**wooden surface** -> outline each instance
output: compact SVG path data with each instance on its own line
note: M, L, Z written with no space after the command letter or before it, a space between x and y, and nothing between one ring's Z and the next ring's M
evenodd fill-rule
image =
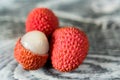
M120 23L116 23L120 21L118 15L116 16L117 12L114 16L114 13L112 19L109 14L107 15L102 14L88 13L88 9L85 4L86 4L85 0L71 0L68 1L66 0L62 2L54 0L51 2L44 1L44 0L40 2L36 0L34 1L30 0L29 3L24 1L21 1L11 2L5 6L6 8L2 10L0 7L0 80L120 80ZM32 71L27 71L22 68L16 61L13 56L13 51L17 38L21 36L25 33L25 28L24 21L25 23L25 18L28 12L28 11L37 6L37 7L42 6L44 6L53 9L56 14L59 18L60 22L60 26L66 25L69 26L76 26L80 28L84 31L85 31L89 39L90 45L90 49L87 57L83 63L82 65L81 65L75 70L71 72L63 73L57 71L50 66L46 66L38 70ZM59 5L56 8L55 5ZM89 0L87 0L89 4Z
M24 33L24 21L22 22L17 23L13 21L7 21L5 22L6 26L4 26L5 29L9 29L7 28L11 26L9 25L8 27L7 24L11 23L11 25L16 25L16 27L11 27L9 30L10 33L6 33L9 31L5 30L2 36L6 39L0 41L1 46L0 47L1 52L0 53L0 78L2 78L2 80L49 80L65 80L69 79L74 80L119 80L120 78L120 49L120 43L118 38L120 38L119 32L120 32L118 28L116 29L108 28L111 26L107 26L107 30L103 30L101 25L97 25L94 23L89 23L83 22L67 19L59 18L61 23L61 26L66 24L73 25L79 27L84 30L87 34L89 38L90 44L90 49L87 57L83 63L82 65L81 65L75 70L71 72L63 73L59 72L55 70L51 67L45 67L38 70L33 71L29 71L23 70L23 68L17 63L13 57L13 49L15 44L16 38ZM2 32L2 29L0 29L0 32ZM19 28L19 31L15 31L18 30ZM110 24L111 25L109 22L108 25ZM18 25L20 26L17 26Z

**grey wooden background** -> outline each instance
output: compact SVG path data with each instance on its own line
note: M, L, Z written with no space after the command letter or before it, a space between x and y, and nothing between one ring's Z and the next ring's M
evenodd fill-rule
M21 0L22 1L14 0L1 0L0 3L0 80L120 80L120 10L119 6L120 2L119 0L105 0L107 1L101 0L59 0L61 1L55 0L26 0L27 1ZM53 10L58 17L59 17L60 23L61 26L65 25L70 26L75 26L80 28L85 31L88 36L90 43L90 49L87 57L83 63L82 65L81 65L75 70L71 72L63 73L59 72L55 70L51 67L46 66L38 70L32 71L27 71L22 69L21 65L18 64L15 60L13 56L13 51L15 43L18 37L22 36L25 32L25 25L24 25L26 17L29 11L36 7L47 7ZM102 7L98 6L101 5ZM113 4L112 6L110 5Z

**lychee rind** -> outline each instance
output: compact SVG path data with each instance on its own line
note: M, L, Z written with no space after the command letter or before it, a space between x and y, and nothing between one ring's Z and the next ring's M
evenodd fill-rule
M36 54L33 54L33 52L25 48L21 45L21 41L20 43L21 38L19 39L18 40L15 47L14 52L14 56L17 61L22 65L24 69L29 70L35 70L40 68L40 67L44 66L45 62L46 63L48 56L48 54L42 55L34 53Z
M28 15L26 22L26 32L28 32L34 30L38 30L43 32L48 36L58 27L59 23L58 18L56 16L50 9L46 8L36 8L32 10Z
M74 27L65 27L57 29L53 32L51 40L51 59L53 67L59 71L64 72L72 71L73 70L77 68L84 60L87 55L89 46L89 43L87 37L85 33L79 29Z

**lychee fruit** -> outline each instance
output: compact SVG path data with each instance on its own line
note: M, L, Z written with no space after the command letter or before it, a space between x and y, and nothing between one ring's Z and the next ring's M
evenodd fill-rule
M63 28L59 28L54 31L51 38L51 49L50 53L51 51L51 56L52 66L59 71L64 72L72 71L73 70L77 68L83 61L86 57L88 52L89 46L88 38L87 37L85 33L81 30L77 28L73 27L61 27Z
M32 31L30 32L29 32L24 35L22 36L24 37L19 38L15 46L14 51L14 56L18 63L20 63L23 67L24 69L29 70L34 70L38 69L43 66L44 66L44 65L46 62L48 58L48 54L49 46L48 40L46 36L43 32L37 31Z
M26 22L26 32L32 31L35 30L42 31L43 32L48 36L58 27L59 23L58 18L56 16L50 9L46 8L36 8L32 10L28 15Z

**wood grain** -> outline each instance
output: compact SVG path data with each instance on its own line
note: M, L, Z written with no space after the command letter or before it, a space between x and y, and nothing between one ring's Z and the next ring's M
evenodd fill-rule
M10 28L9 30L3 32L1 37L0 46L0 78L2 78L2 80L120 80L120 37L119 32L120 34L120 29L118 25L117 27L119 28L111 28L111 23L107 23L106 29L101 28L103 27L101 23L101 25L97 25L96 23L88 23L84 21L77 21L69 19L64 18L60 18L61 26L65 25L69 25L76 26L80 28L85 31L88 36L90 43L90 49L87 57L83 63L83 64L79 66L80 67L73 71L72 72L62 73L56 70L49 66L47 68L46 66L38 70L31 71L27 71L22 68L16 61L13 56L13 51L16 40L18 37L24 34L24 21L21 21L17 23L13 21L5 21L5 23L3 24L7 25L3 27L5 27L4 29ZM7 26L10 22L12 24L8 26ZM0 29L0 33L2 30L2 29ZM14 24L14 28L13 26Z

